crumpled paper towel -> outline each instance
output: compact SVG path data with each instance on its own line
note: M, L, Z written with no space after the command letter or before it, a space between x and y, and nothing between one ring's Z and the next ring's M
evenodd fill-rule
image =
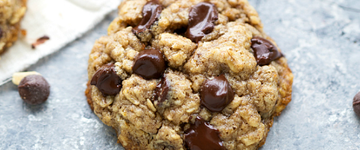
M87 31L92 28L104 18L106 14L117 8L121 1L122 0L28 0L27 7L27 11L21 23L21 28L27 31L26 37L21 38L9 49L0 57L0 86L8 81L9 81L13 73L24 70L26 68L35 63L41 58L57 51L68 43L79 37ZM46 35L51 39L33 49L31 48L31 44L35 42L39 38Z

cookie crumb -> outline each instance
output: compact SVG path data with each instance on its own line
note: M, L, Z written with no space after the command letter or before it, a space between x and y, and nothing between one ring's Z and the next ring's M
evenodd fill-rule
M20 32L23 37L25 37L27 34L27 30L23 29L21 29Z
M44 36L41 37L37 39L38 40L31 45L32 49L33 49L37 48L35 47L44 43L48 40L50 40L49 36L44 35Z

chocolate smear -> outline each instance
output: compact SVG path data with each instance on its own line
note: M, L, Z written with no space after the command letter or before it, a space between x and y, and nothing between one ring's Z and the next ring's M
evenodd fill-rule
M37 39L38 40L31 45L32 49L33 49L37 48L35 47L44 43L48 40L49 40L51 39L47 36L45 35L41 37Z
M167 77L163 77L156 87L155 91L154 100L155 105L160 106L164 105L163 104L167 99L167 95L170 89L170 85L169 81L165 78Z

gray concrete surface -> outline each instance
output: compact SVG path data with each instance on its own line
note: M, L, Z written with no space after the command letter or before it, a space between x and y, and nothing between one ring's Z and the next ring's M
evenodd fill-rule
M281 116L276 118L262 150L281 150L294 149L298 150L311 149L332 149L339 150L360 149L360 119L352 112L352 98L360 89L360 0L249 0L258 11L264 25L265 30L278 44L288 59L289 64L295 75L293 89L293 100L284 111ZM79 39L71 43L57 53L43 59L28 69L40 72L49 82L51 86L51 94L49 99L45 104L38 106L31 106L24 103L18 95L17 87L10 82L0 87L0 149L122 149L120 144L116 144L116 137L114 130L104 125L91 111L86 102L84 94L87 78L87 63L88 55L95 40L106 33L107 26L115 16L115 12L106 18L102 23Z

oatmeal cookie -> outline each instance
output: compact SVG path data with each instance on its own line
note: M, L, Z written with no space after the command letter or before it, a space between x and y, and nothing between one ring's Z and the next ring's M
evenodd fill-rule
M108 35L97 40L90 54L88 63L88 87L85 93L89 104L95 113L105 124L114 128L117 132L118 140L125 149L226 149L230 150L241 149L256 149L263 145L275 116L279 115L291 100L293 75L287 64L286 59L274 41L263 32L263 28L257 13L247 0L124 0L119 7L119 15L110 25L108 29Z
M16 41L18 37L18 33L20 29L20 22L26 11L26 4L27 0L0 0L0 55Z

